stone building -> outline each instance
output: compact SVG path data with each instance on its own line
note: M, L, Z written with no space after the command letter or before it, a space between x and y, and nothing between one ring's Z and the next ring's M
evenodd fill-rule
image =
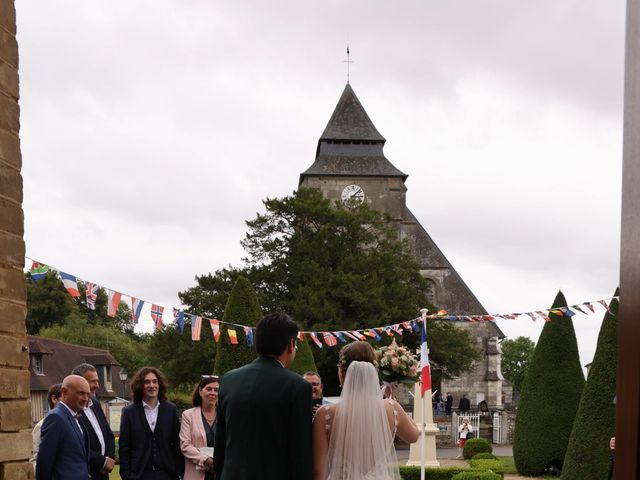
M32 446L29 392L29 360L25 321L26 311L26 290L23 273L25 249L23 238L24 226L22 204L21 154L19 137L20 121L19 109L18 48L16 37L16 14L13 0L0 0L0 480L26 480L34 477L33 468L28 462Z
M351 86L347 84L327 125L318 142L314 163L300 175L299 186L320 189L327 199L341 201L348 205L366 201L371 208L388 213L401 238L408 240L429 286L427 297L430 302L454 314L487 314L484 308L406 204L407 188L405 184L408 175L399 170L385 157L383 149L386 140L378 131L361 104ZM484 358L472 373L452 380L443 380L441 387L443 393L449 391L454 395L454 407L463 393L467 394L473 406L484 399L491 408L502 407L502 378L500 364L501 355L498 339L505 337L494 322L474 323L458 322L458 326L469 330L484 353Z

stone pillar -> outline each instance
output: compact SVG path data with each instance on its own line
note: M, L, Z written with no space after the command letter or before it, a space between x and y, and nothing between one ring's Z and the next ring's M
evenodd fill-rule
M492 337L487 340L486 356L487 360L487 373L485 379L487 383L487 395L486 400L487 404L490 409L503 409L502 396L502 383L504 379L501 372L501 348L496 337Z
M19 138L19 113L18 48L16 38L16 18L14 0L0 0L0 480L26 480L35 478L33 468L28 462L32 447L29 392L28 347L25 327L26 305L26 290L23 272L24 260L21 161Z
M437 460L436 451L436 436L438 433L438 428L433 422L433 415L431 399L431 391L430 389L425 392L425 405L424 409L425 417L423 422L421 401L423 401L420 395L420 383L416 383L414 393L414 401L413 420L418 424L419 428L425 428L425 438L426 446L425 463L426 467L439 467L440 465ZM421 466L422 433L420 439L415 443L411 444L409 459L406 465L413 466Z

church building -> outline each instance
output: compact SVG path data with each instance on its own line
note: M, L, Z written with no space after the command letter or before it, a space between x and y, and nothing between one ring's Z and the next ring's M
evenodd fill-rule
M347 83L331 117L318 142L314 163L300 175L299 186L319 189L330 200L337 200L351 206L366 201L371 208L390 214L392 225L398 230L400 238L407 239L429 287L427 298L431 303L454 314L487 314L485 309L420 223L406 205L407 189L405 182L408 175L399 170L385 157L383 149L386 140L378 131L361 104L351 86ZM442 379L441 393L452 392L455 407L459 398L466 393L473 406L485 400L490 408L501 408L503 404L503 379L500 366L501 353L498 341L505 336L494 322L456 322L458 327L468 329L484 353L483 359L476 367L474 371L454 379Z

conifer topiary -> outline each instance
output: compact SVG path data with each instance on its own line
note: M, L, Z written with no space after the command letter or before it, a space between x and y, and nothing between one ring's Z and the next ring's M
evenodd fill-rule
M613 300L609 307L611 313L607 312L604 316L599 335L596 350L579 406L571 435L562 473L562 480L585 479L583 480L599 480L607 478L609 467L609 441L615 431L615 409L614 400L616 389L617 351L618 320L617 322L618 300Z
M214 375L222 375L227 372L252 362L257 356L255 345L248 347L245 333L242 327L234 326L229 323L246 326L255 327L262 316L261 308L252 285L245 277L240 276L236 281L227 301L220 328L220 337L217 347L214 369ZM237 345L233 345L230 340L229 333L230 329L235 331L238 343Z
M317 368L315 362L310 346L306 340L298 341L297 345L298 349L294 361L290 367L290 370L301 375L307 372L317 372Z
M584 377L580 363L575 332L571 318L563 314L549 313L550 321L543 327L524 382L515 425L513 451L515 464L519 473L528 476L540 476L551 466L562 467L574 420L584 385ZM558 309L567 305L564 295L559 291L551 309Z

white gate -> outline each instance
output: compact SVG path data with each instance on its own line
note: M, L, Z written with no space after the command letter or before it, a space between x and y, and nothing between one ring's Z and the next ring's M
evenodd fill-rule
M469 418L469 422L473 430L473 437L478 439L479 431L479 422L480 416L478 412L474 413L468 412L464 414L459 414L457 417L457 425L455 431L455 437L456 443L459 439L459 428L463 422L463 418Z
M502 444L502 416L499 412L494 412L493 417L493 444Z

